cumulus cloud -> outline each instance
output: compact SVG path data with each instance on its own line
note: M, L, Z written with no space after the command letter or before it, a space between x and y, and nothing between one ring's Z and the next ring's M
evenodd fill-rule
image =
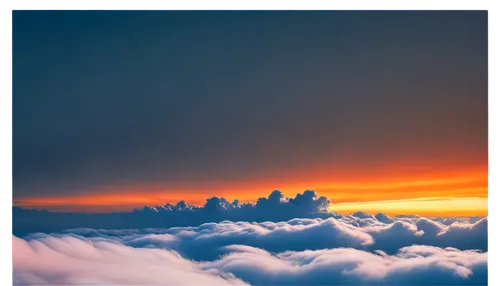
M198 262L185 259L175 251L169 249L165 245L151 248L132 247L103 235L98 239L89 239L73 234L46 235L39 234L27 239L13 238L14 284L48 284L52 285L85 284L97 284L144 285L149 284L174 285L221 285L250 283L256 285L382 285L487 285L487 254L476 250L461 250L454 248L443 248L421 245L413 245L399 249L396 254L390 255L382 251L367 251L351 248L334 248L317 250L287 251L273 253L261 248L244 245L228 245L220 247L224 253L220 258ZM171 241L172 237L167 235L151 238ZM125 236L139 235L129 232Z

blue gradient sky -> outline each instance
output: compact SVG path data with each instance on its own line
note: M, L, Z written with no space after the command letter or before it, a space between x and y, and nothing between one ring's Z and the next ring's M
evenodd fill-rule
M109 203L118 196L129 197L138 204L153 201L175 201L184 197L196 203L213 194L250 199L282 187L286 195L305 187L318 189L320 193L340 202L355 201L356 197L377 200L431 197L487 197L487 66L487 11L409 11L405 12L323 11L188 11L106 11L14 11L13 16L13 203L51 208L77 205L103 195ZM370 189L379 183L444 179L451 179L450 186L437 188L431 184L414 191L393 192ZM480 183L451 187L464 174L473 174ZM343 184L364 184L352 191ZM335 195L351 193L348 199ZM106 207L105 200L94 199ZM64 198L61 203L52 203L58 198Z

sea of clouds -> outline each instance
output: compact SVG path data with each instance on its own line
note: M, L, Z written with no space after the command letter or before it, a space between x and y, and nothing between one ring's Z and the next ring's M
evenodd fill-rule
M374 216L361 212L350 215L324 214L324 202L313 193L301 194L301 201L292 205L289 199L273 192L264 204L266 209L280 204L281 209L307 216L285 220L253 220L237 221L225 220L190 226L143 228L87 228L81 227L50 232L36 232L13 237L14 284L32 284L69 285L73 284L98 285L110 284L119 285L215 285L238 284L269 285L487 285L487 217L449 218L430 218L415 216L393 217L382 214ZM237 208L220 208L221 199L216 199L214 210L229 213ZM158 213L158 209L146 208L137 212ZM254 213L256 205L247 206Z

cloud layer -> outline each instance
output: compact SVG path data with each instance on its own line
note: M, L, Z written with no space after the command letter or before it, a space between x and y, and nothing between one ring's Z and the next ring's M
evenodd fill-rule
M235 284L272 285L372 285L376 284L391 285L487 285L487 254L474 250L462 250L419 245L401 248L395 255L389 255L382 251L366 251L349 248L295 251L286 251L273 254L263 249L244 245L228 245L222 247L223 255L217 259L206 261L196 261L188 260L164 245L157 248L144 248L128 246L118 241L104 237L89 239L76 235L47 235L29 239L13 238L14 284L48 284L52 285L71 284L97 284L144 285L148 284L175 285L224 285Z
M401 248L417 244L441 247L452 247L464 250L469 249L476 249L487 252L487 218L471 223L460 220L448 226L439 223L427 218L389 218L395 222L389 223L384 223L372 218L361 219L353 216L346 216L339 218L294 219L284 222L237 222L225 221L218 223L206 223L196 227L176 227L165 229L129 229L115 230L82 228L66 230L60 233L54 233L55 236L68 235L76 235L85 237L91 240L100 240L105 239L118 242L132 247L151 248L166 248L176 250L191 259L200 260L214 260L224 253L223 247L231 245L246 245L262 249L274 253L286 251L318 250L342 247L348 247L368 251L381 250L390 254L395 254ZM26 236L28 238L38 238L47 235L39 233Z
M209 271L203 270L196 264L183 258L175 252L161 249L146 249L129 247L122 244L107 241L95 242L81 238L69 236L60 237L46 236L47 237L27 241L13 236L14 284L21 285L41 284L52 285L103 285L107 284L122 285L143 285L147 284L160 285L164 284L177 285L216 285L243 284L241 280L236 279L231 275L218 273L214 270Z
M390 256L382 252L373 253L349 248L340 248L323 250L281 253L274 255L261 250L238 246L232 246L226 247L232 252L219 260L202 264L204 269L222 271L233 274L249 283L257 285L292 285L296 284L309 285L372 285L376 284L397 285L431 284L436 285L487 284L487 254L474 251L461 251L451 248L444 249L433 247L416 245L409 247L403 248L395 255Z

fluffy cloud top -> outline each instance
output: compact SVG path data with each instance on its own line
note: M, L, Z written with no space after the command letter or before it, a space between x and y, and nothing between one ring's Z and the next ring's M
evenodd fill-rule
M258 285L381 285L424 285L428 284L451 285L487 285L487 254L478 251L417 245L402 248L394 255L389 255L381 251L370 252L351 248L342 248L296 251L286 251L274 254L262 249L244 245L231 245L223 246L224 255L215 260L195 262L186 259L176 252L168 249L130 247L119 241L103 237L99 240L90 240L74 234L57 236L45 235L25 240L13 236L14 284L35 284L66 285L71 284L102 285L106 284L135 285L155 284L160 285L223 285L248 283Z
M203 263L204 268L231 273L252 284L259 285L293 285L297 284L310 285L418 285L424 284L443 285L447 284L458 285L487 284L487 254L474 251L462 251L451 248L444 249L433 247L417 245L403 248L395 255L391 256L381 252L374 253L348 248L340 248L314 251L288 252L273 255L267 252L234 246L227 247L231 253L214 262Z
M54 236L69 235L78 235L94 241L104 239L121 243L132 247L153 248L166 248L176 250L191 259L200 260L213 260L224 254L224 247L231 245L245 245L259 248L272 253L288 251L318 250L345 247L368 251L381 250L390 254L395 254L401 248L417 244L441 247L452 247L464 250L469 249L476 249L487 252L487 217L473 223L454 222L449 227L426 218L419 218L414 221L402 220L394 217L394 222L386 224L369 218L361 219L351 216L346 216L338 219L333 218L321 219L295 219L284 222L237 222L225 221L218 223L206 223L196 227L176 227L165 229L161 228L112 230L100 229L72 229L66 230L61 233L53 233ZM39 233L26 236L27 239L44 237L47 235Z

